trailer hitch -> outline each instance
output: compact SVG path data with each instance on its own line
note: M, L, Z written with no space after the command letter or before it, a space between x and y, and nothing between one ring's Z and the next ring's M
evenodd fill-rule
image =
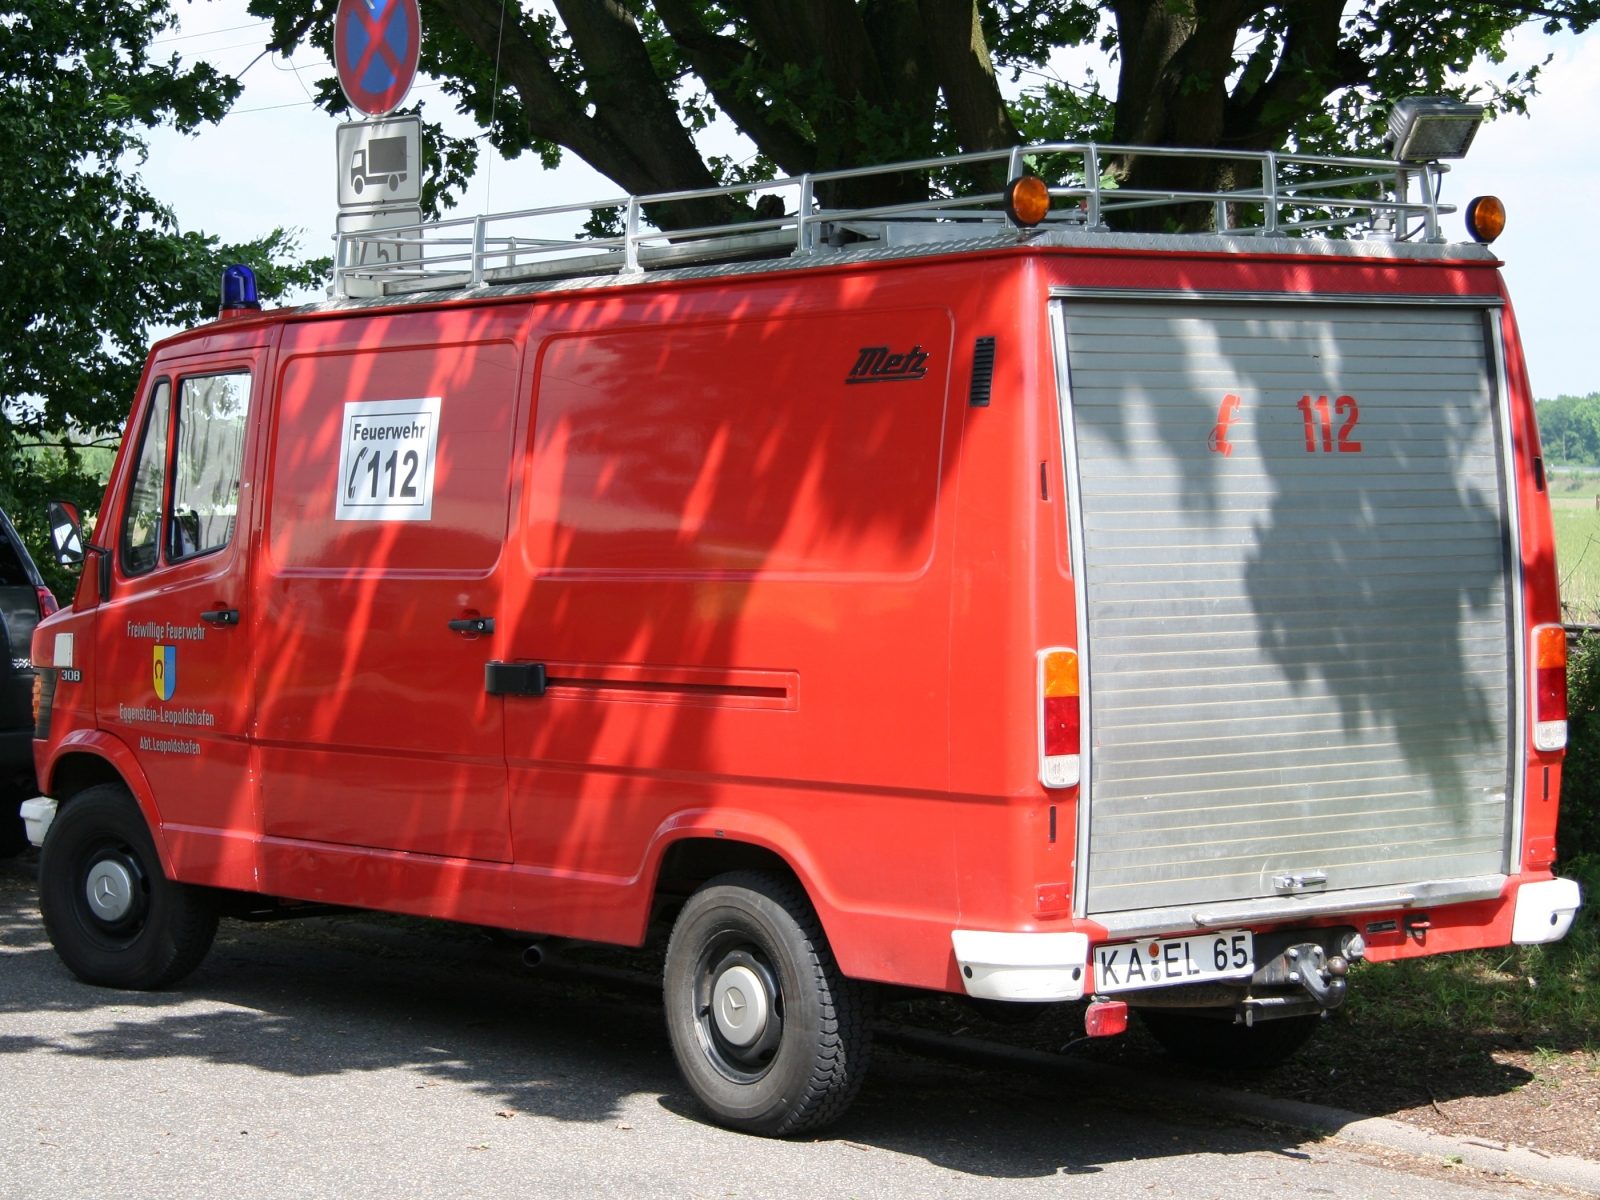
M1291 945L1256 972L1251 983L1262 985L1298 985L1324 1009L1335 1009L1343 1003L1346 996L1349 960L1341 954L1329 955L1322 945L1312 942Z

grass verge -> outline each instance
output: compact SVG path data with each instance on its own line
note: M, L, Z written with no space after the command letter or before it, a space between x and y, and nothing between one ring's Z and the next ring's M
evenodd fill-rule
M1442 955L1383 964L1362 964L1353 973L1346 1018L1355 1026L1380 1026L1387 1031L1428 1028L1488 1035L1507 1034L1563 1050L1581 1049L1600 1055L1600 913L1593 900L1600 891L1600 855L1591 855L1562 864L1561 873L1580 880L1587 902L1564 941L1542 946L1518 946Z

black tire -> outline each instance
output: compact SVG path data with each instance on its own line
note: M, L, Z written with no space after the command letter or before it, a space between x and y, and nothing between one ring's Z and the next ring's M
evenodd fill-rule
M169 986L191 973L204 960L214 938L219 918L215 894L208 889L173 882L164 876L149 828L133 796L121 784L103 784L89 788L61 806L50 828L39 861L40 906L48 935L65 965L85 983L115 988L149 990ZM93 875L111 898L100 912L92 905L88 889ZM103 913L123 907L113 920Z
M869 987L841 975L812 906L795 879L777 872L740 870L710 880L691 897L676 919L665 962L665 1006L668 1029L678 1065L695 1096L720 1125L765 1136L785 1136L816 1129L839 1118L852 1102L864 1078L871 1050ZM711 1004L721 986L724 1001L738 994L744 1014L766 1014L752 1040L737 1046L726 1037ZM746 997L735 988L740 978L761 991Z
M1263 1071L1277 1066L1297 1052L1315 1033L1323 1018L1314 1014L1258 1022L1252 1026L1231 1023L1231 1012L1219 1018L1180 1010L1138 1008L1140 1021L1171 1057L1192 1066L1224 1070Z

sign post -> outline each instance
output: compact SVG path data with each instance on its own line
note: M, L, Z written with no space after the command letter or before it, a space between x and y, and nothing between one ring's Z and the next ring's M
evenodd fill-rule
M420 224L421 124L419 116L389 117L404 102L415 79L419 59L421 27L417 0L339 0L335 16L334 59L340 84L351 106L370 120L340 124L336 134L336 169L339 233L375 232ZM400 243L416 234L346 245L346 265L397 261L421 256Z

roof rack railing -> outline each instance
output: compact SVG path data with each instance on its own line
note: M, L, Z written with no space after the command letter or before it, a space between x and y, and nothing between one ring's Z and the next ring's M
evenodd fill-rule
M912 172L951 173L958 168L1004 162L1007 180L1054 156L1068 162L1053 164L1052 207L1043 226L1109 232L1107 217L1124 211L1210 203L1212 227L1192 232L1273 238L1346 229L1369 238L1442 242L1438 218L1456 210L1438 201L1438 183L1447 166L1362 158L1229 150L1049 143L824 172L720 187L636 196L620 196L336 235L332 296L375 296L484 285L530 278L612 273L637 274L647 269L753 258L834 254L850 241L873 241L877 222L909 227L905 241L998 236L1016 229L1007 220L1001 192L953 194L875 207L827 208L818 193L834 182ZM1127 157L1226 160L1260 173L1257 185L1215 190L1166 190L1118 186L1102 169L1108 159ZM664 231L646 225L645 210L667 202L759 195L781 197L784 215ZM588 237L549 235L554 222L609 209L622 216L621 235ZM1410 198L1414 176L1421 198Z

